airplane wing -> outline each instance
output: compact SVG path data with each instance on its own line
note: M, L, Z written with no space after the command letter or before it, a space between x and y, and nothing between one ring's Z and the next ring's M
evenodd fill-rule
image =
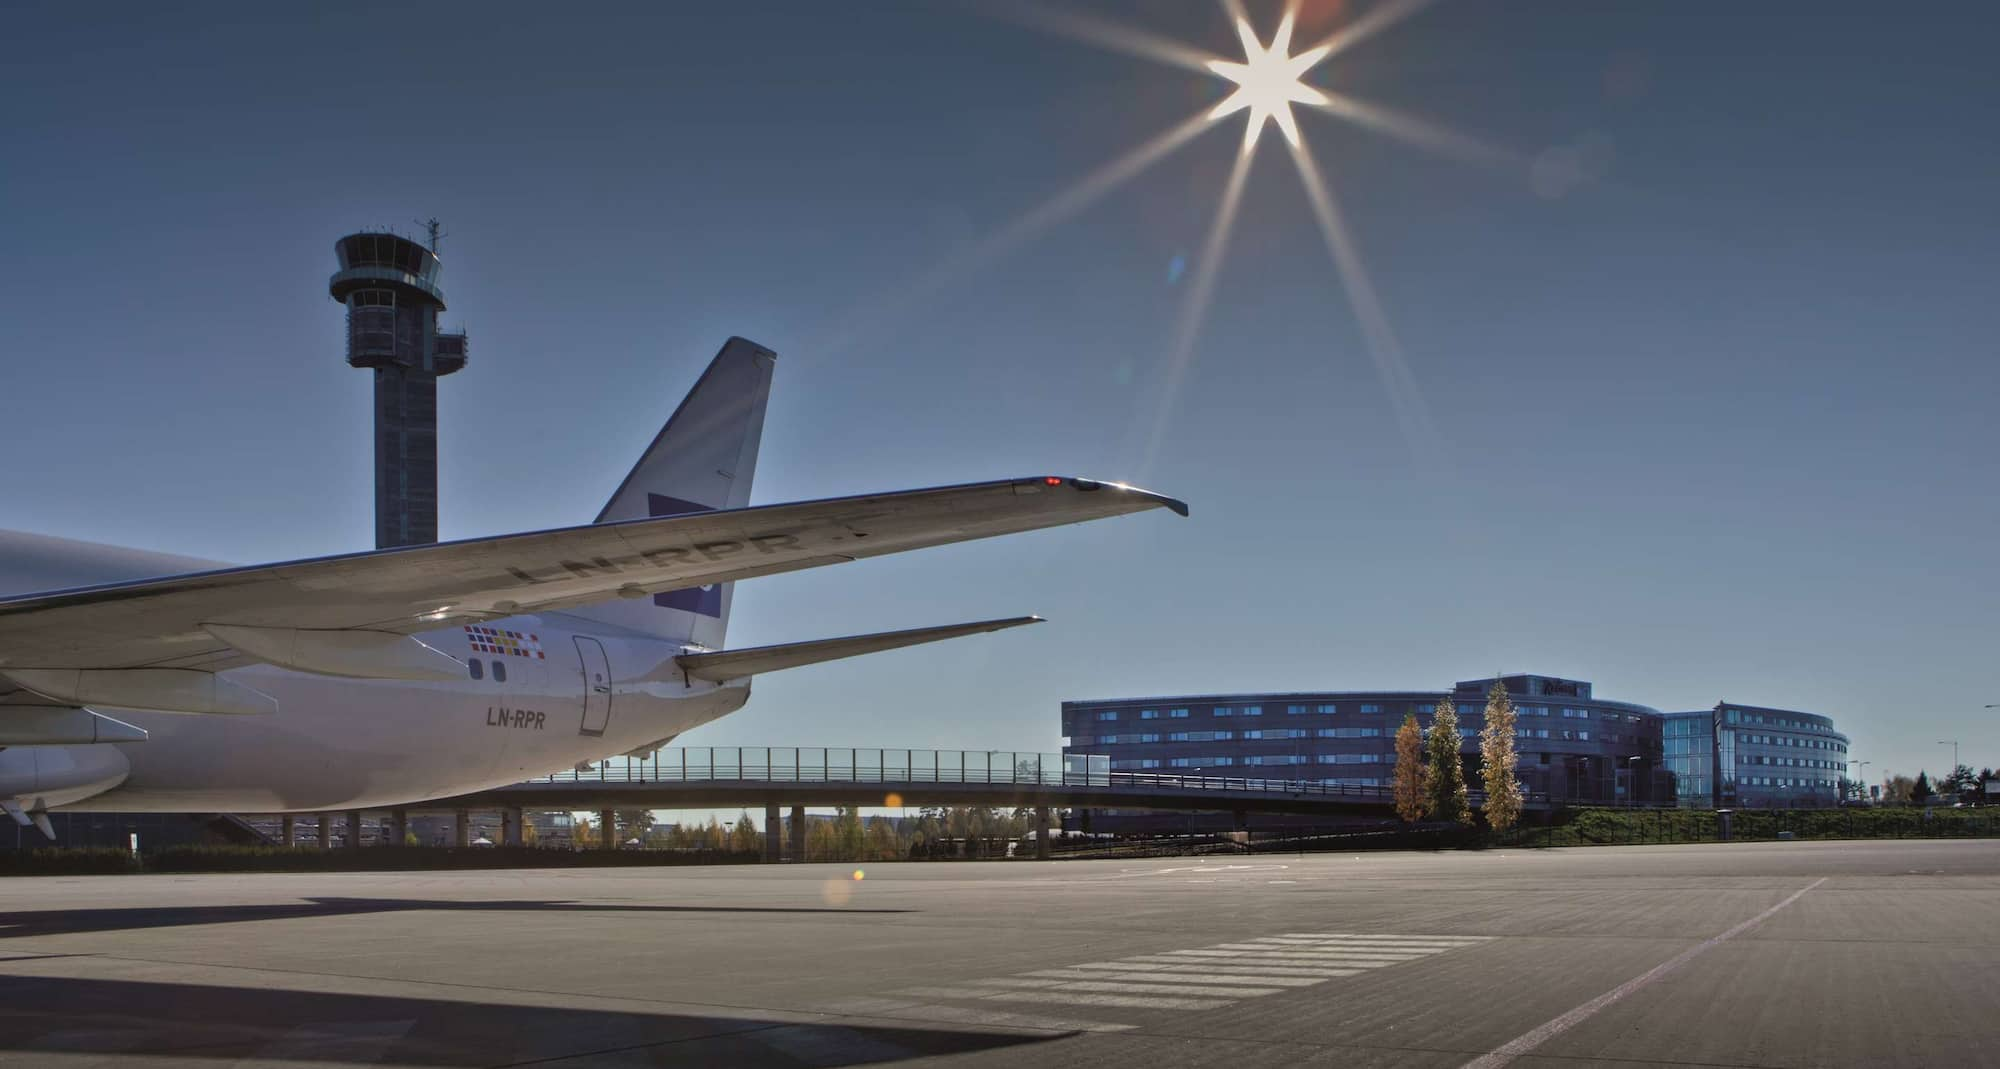
M243 636L333 635L317 648L364 649L372 641L489 619L684 589L1165 507L1186 516L1188 507L1176 500L1120 484L1049 476L609 523L175 576L0 599L0 674L41 693L88 694L94 678L98 704L117 705L121 678L156 692L168 677L182 679L258 661L284 661L266 651L282 643ZM178 707L194 711L236 711L211 677ZM139 675L110 669L179 669Z
M719 682L933 642L1043 622L1041 617L1027 616L869 634L678 656L673 664L685 678Z

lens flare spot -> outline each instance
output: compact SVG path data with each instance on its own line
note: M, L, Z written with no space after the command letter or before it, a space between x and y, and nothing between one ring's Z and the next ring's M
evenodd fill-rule
M858 882L864 879L865 874L863 870L857 869L852 874L852 879L857 882Z
M884 799L883 805L887 808L901 808L904 804L903 798L899 793L893 792L889 792Z

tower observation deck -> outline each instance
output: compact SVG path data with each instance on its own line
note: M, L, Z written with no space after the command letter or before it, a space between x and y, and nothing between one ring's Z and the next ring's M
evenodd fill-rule
M437 468L437 378L461 370L467 362L467 335L439 331L437 321L446 304L438 282L442 264L433 249L396 234L365 232L341 237L335 244L340 269L329 280L329 294L347 308L347 363L374 371L374 421L376 544L380 548L436 542L438 529Z

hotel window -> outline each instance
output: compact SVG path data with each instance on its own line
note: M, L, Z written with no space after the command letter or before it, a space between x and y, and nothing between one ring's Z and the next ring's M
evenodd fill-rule
M1141 743L1156 743L1161 741L1161 735L1158 733L1143 733L1137 736L1137 741Z
M1094 720L1101 722L1116 722L1119 718L1119 713L1116 711L1099 711L1095 713Z
M1302 715L1310 712L1309 706L1293 704L1285 706L1287 715Z
M1324 714L1332 714L1336 713L1337 709L1336 705L1332 704L1324 704L1316 706L1317 712Z
M1358 710L1363 714L1380 714L1383 710L1382 706L1378 704L1362 704Z
M1169 710L1169 718L1189 718L1189 711L1187 708L1174 708Z
M1263 710L1260 704L1242 707L1240 711L1240 715L1248 717L1258 717L1263 715Z
M1212 710L1212 716L1217 717L1231 717L1236 715L1234 708L1226 706L1215 706Z
M1140 719L1145 720L1152 720L1160 718L1160 712L1156 709L1143 709L1140 713Z

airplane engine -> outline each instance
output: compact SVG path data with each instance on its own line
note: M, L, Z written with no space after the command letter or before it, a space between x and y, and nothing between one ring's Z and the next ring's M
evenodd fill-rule
M131 770L129 760L118 747L104 745L30 746L0 748L0 800L7 800L10 814L18 807L29 812L70 804L115 788L123 782Z

